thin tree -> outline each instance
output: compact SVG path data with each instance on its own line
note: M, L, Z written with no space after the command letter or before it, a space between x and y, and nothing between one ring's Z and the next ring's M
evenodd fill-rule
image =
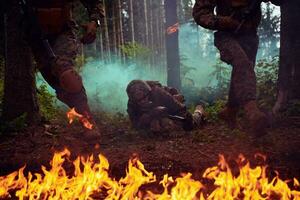
M134 22L133 7L133 0L129 0L129 12L130 16L129 14L130 18L130 28L131 38L131 42L134 43L135 41L135 35Z

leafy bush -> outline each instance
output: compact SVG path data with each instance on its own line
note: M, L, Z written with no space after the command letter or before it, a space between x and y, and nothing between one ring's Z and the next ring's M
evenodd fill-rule
M187 102L187 104L197 104L201 102L202 103L204 102L208 104L212 104L216 101L221 100L226 100L228 95L228 91L229 79L230 71L228 66L226 66L219 61L218 63L213 66L214 69L212 73L209 75L210 79L208 85L205 87L199 88L195 87L193 80L189 80L188 78L185 78L183 84L183 93L186 98ZM190 71L194 69L194 68L184 66L185 71L188 70Z
M257 83L257 93L258 101L259 105L267 109L270 109L272 105L273 107L275 100L276 102L277 87L278 67L279 57L278 56L274 57L270 60L262 59L264 60L259 60L256 67Z
M206 107L205 109L206 115L207 113L207 118L208 122L217 122L219 121L218 114L225 106L226 102L222 100L217 100L216 102L211 105Z
M57 114L58 110L58 109L56 106L56 97L49 92L45 83L43 83L43 84L39 86L38 91L38 95L37 95L40 108L40 111L43 117L47 120L53 119Z
M150 56L152 54L151 49L140 44L135 42L130 42L120 46L121 51L124 53L127 58L132 59L143 60L147 60Z

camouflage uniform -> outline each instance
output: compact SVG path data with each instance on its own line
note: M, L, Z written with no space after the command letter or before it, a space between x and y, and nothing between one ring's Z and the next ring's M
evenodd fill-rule
M45 80L55 89L58 99L60 100L72 108L74 107L78 113L80 113L87 117L90 117L90 111L88 106L86 93L80 76L74 69L76 56L77 56L79 44L75 34L76 24L72 18L72 1L62 0L47 0L43 1L37 0L30 0L30 5L36 10L36 14L42 30L49 42L57 58L54 63L49 61L47 54L42 46L32 38L29 42L32 48L33 53L39 69ZM100 0L82 0L83 5L86 7L90 17L90 21L99 21L104 15L103 7Z
M215 46L220 50L221 60L233 66L230 87L228 105L231 107L236 107L241 106L250 101L256 99L256 78L254 69L259 40L258 41L257 28L261 19L261 10L259 5L251 14L251 17L247 18L244 24L236 34L235 32L242 18L244 10L249 6L252 1L250 0L196 0L193 10L193 16L197 24L212 30L218 30L215 33ZM228 18L234 19L237 23L232 23L228 22ZM215 16L214 12L215 7L217 13ZM277 4L279 0L272 2Z
M149 129L154 132L167 132L177 130L183 128L186 130L191 130L196 124L200 125L203 116L199 113L192 115L188 112L184 103L184 99L182 95L174 88L163 86L158 82L151 81L133 80L127 87L127 93L129 98L128 103L128 110L129 117L134 127L140 129ZM171 119L171 116L181 117L186 120L181 120Z

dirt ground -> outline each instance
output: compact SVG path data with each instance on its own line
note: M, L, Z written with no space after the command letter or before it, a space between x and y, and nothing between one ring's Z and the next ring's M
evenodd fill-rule
M98 119L97 122L102 133L101 141L87 141L81 137L79 124L68 125L65 119L61 119L52 121L50 126L44 125L29 128L22 132L4 136L2 135L0 139L0 175L2 176L18 169L26 164L27 170L34 171L39 171L42 164L48 166L54 152L61 150L66 147L71 151L73 158L77 157L78 155L103 154L110 162L112 176L117 178L124 175L128 160L133 154L137 154L148 171L153 171L158 177L166 173L175 176L179 176L181 172L192 172L196 178L201 176L205 168L217 165L219 153L225 155L229 163L235 160L240 152L254 163L258 161L254 159L255 153L261 153L267 156L267 163L270 174L277 170L283 179L300 178L300 118L295 117L286 119L277 124L274 128L270 129L268 134L259 139L255 139L245 132L236 130L232 131L226 128L224 124L216 123L207 125L202 129L191 132L178 132L166 134L156 135L145 132L140 132L132 130L127 119L120 116L118 120L103 119ZM96 143L100 143L99 147Z

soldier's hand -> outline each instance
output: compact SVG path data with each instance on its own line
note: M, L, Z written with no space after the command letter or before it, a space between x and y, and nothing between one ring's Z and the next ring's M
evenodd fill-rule
M81 26L85 29L85 33L83 37L81 38L81 42L84 44L89 44L93 43L96 38L97 26L96 22L93 21L86 24L84 24Z

